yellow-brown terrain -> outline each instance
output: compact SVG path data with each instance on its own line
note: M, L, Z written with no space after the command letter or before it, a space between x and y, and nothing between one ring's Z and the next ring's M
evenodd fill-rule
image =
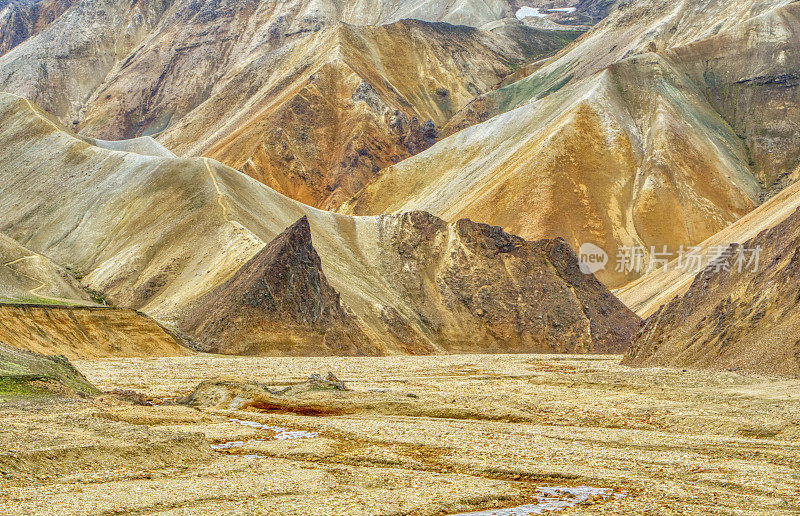
M4 234L0 233L0 302L9 303L85 304L93 304L90 296L84 289L78 280L66 270L54 263L46 257L28 250Z
M720 255L731 244L741 244L755 237L761 232L772 228L791 216L800 206L800 185L794 184L783 190L751 212L696 246L700 255L704 257L705 265ZM678 257L667 264L614 291L623 302L643 318L649 317L663 305L668 304L673 298L684 295L694 280L697 272L689 268L678 267Z
M451 514L515 507L544 498L537 488L587 486L606 489L620 497L594 498L563 513L584 515L677 514L784 515L800 511L798 475L798 381L732 373L620 367L618 357L501 355L466 355L446 357L255 358L203 356L176 358L75 361L75 365L101 390L138 390L157 406L135 405L110 393L83 401L6 402L0 408L0 444L6 452L0 455L0 511L9 514L46 513L66 514L157 513L183 514L248 513L300 515ZM216 375L263 383L274 391L290 385L282 411L254 407L241 409L197 391L197 408L174 404L174 398L190 394L200 382ZM333 371L352 391L305 391L298 389L311 373ZM277 430L248 426L230 419L318 434L314 437L277 439ZM310 400L334 412L303 413ZM229 381L231 395L245 391Z
M134 310L98 307L68 307L41 305L0 304L0 341L19 349L47 355L62 355L71 358L178 356L183 356L190 353L181 339L167 332L153 320Z
M685 294L660 307L648 320L626 357L625 364L643 366L673 366L744 371L800 377L800 321L798 317L800 246L798 239L800 214L799 210L779 224L740 244L733 244L695 278ZM760 249L758 264L749 265L749 254L742 265L737 265L738 254L754 249Z
M0 231L72 270L86 287L102 294L113 306L138 309L170 328L177 329L205 294L224 283L278 235L305 215L309 222L314 250L319 254L325 277L381 354L467 352L473 350L586 352L623 351L641 321L592 276L581 274L575 254L563 240L525 241L500 229L463 220L450 224L423 212L373 217L351 217L317 210L290 199L235 170L207 158L181 159L111 150L73 136L25 99L6 94L0 96L0 137L8 144L0 150L0 167L4 172L4 188L0 193ZM294 302L314 304L320 294L312 289L310 294L289 296ZM294 320L298 334L305 331L302 317ZM228 349L238 350L235 340Z
M588 241L606 250L613 259L618 246L672 247L702 241L750 211L759 202L759 186L746 167L746 150L734 132L718 117L699 90L662 57L652 54L627 59L576 85L462 131L442 141L429 150L385 170L378 179L344 206L344 211L362 214L424 209L451 221L463 217L491 221L531 239L560 234L575 248ZM622 285L637 274L613 271L613 265L598 276L611 285Z
M86 136L115 140L152 135L181 156L208 156L243 171L280 192L315 207L336 207L357 192L381 169L429 147L449 118L477 95L489 91L522 64L554 53L581 33L575 30L543 30L530 28L511 17L511 6L505 0L401 3L372 0L358 3L293 1L256 3L238 1L197 3L185 1L159 2L82 1L38 35L0 61L0 90L24 96ZM475 28L498 19L507 22L491 31ZM101 21L103 30L85 28Z
M387 169L343 208L346 213L368 214L421 208L449 220L465 217L501 225L527 238L562 236L573 246L591 241L614 257L619 246L642 245L648 257L651 249L696 244L717 233L794 180L800 119L797 115L796 56L789 50L796 40L797 4L786 2L667 2L653 1L625 3L585 35L523 79L480 97L452 119L444 134L462 129L424 152ZM598 276L610 285L621 286L639 275L606 270Z
M800 1L779 0L0 0L0 514L184 514L526 516L533 514L800 515L800 87ZM701 270L674 261L648 273L656 254L697 245ZM609 253L607 265L592 275L575 250L590 242ZM618 268L618 248L643 250L641 265Z

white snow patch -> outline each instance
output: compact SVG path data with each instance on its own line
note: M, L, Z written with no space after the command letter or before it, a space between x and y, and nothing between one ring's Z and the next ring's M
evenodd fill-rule
M522 20L529 17L545 18L546 14L540 12L539 8L535 8L524 6L517 11L515 15L517 19Z

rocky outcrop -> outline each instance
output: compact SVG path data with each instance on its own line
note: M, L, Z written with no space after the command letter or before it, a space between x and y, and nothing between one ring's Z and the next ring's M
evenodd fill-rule
M63 355L69 358L144 357L181 356L189 353L180 338L164 329L156 322L145 315L129 309L54 306L50 305L14 305L0 304L0 340L16 348L48 355Z
M580 271L578 261L570 246L562 239L528 242L499 228L463 219L450 226L440 219L424 212L412 212L383 219L382 252L377 260L384 276L395 285L406 304L416 312L413 318L404 318L415 322L437 350L448 352L582 352L613 353L625 350L641 322L595 278Z
M626 349L641 322L594 277L581 273L576 255L563 240L527 242L498 228L463 220L451 226L424 211L382 218L373 266L400 301L396 306L381 306L378 316L383 332L388 333L403 352L414 354L468 352L574 352L617 353ZM328 284L311 241L311 230L305 217L286 230L236 272L232 278L199 299L183 321L180 329L193 337L197 350L217 353L307 355L332 354L378 354L385 352L360 330L356 319L340 302L339 294Z
M238 270L231 278L197 300L182 322L181 330L190 335L196 349L207 352L243 355L377 355L382 351L361 330L352 314L342 305L339 294L330 286L322 270L320 258L312 245L311 232L307 217L303 217L279 235Z
M714 262L698 275L685 295L675 298L650 317L625 358L624 364L639 366L670 366L745 371L773 375L800 376L800 274L800 208L784 221L742 244L733 244Z

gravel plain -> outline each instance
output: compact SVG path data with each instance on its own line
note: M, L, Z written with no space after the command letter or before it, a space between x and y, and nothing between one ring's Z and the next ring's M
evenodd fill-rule
M595 496L563 512L585 514L800 514L800 380L674 369L634 369L621 366L619 356L493 355L360 358L248 358L201 355L187 357L74 361L76 366L99 388L138 391L156 405L134 404L131 397L109 394L86 400L7 401L0 406L0 514L154 514L441 515L505 509L536 502L545 487L592 487L617 496ZM172 404L205 379L220 377L280 386L304 381L310 374L333 372L358 396L358 411L335 415L306 415L285 411L198 409ZM276 438L276 426L299 438ZM331 403L343 404L341 396L331 392Z

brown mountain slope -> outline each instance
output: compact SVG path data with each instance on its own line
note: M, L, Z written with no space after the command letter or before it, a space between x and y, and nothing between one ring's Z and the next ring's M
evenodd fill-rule
M19 94L32 100L67 124L81 119L84 109L101 96L100 87L119 73L138 72L142 81L126 92L133 99L142 95L152 97L146 104L139 105L131 124L141 131L155 132L172 118L183 114L206 98L213 84L228 71L242 64L254 52L263 53L302 39L328 26L335 26L340 22L371 25L391 23L404 18L415 18L433 22L446 21L476 26L511 15L506 0L415 0L399 3L388 0L362 0L357 2L296 0L258 2L194 0L78 0L73 7L32 38L29 43L0 58L0 90ZM154 118L148 113L164 94L182 88L184 93Z
M427 341L435 343L427 351L470 352L481 350L490 352L616 352L626 347L625 341L638 329L639 322L593 277L580 274L576 256L562 240L527 241L504 232L499 228L464 220L451 225L422 211L399 215L379 218L378 241L369 250L369 263L403 301L401 305L380 307L379 317L396 338L402 341L414 334L414 320L419 321L424 338L414 337L423 346Z
M706 263L710 262L720 254L721 250L734 243L742 243L753 238L761 232L776 225L788 217L800 207L800 184L796 183L786 188L751 212L701 243L697 246ZM697 271L678 267L678 258L669 263L666 268L659 268L614 291L621 301L643 318L647 318L657 310L677 296L685 294L691 285Z
M164 3L84 0L23 47L0 59L0 90L26 96L84 135L112 141L158 134L161 142L182 156L209 156L245 172L277 190L312 206L336 206L362 188L377 171L430 146L447 119L479 94L488 91L524 62L554 53L580 33L529 29L514 19L490 32L472 27L398 19L412 15L430 21L462 19L465 10L493 21L509 13L507 2L439 1L393 3L370 0L353 5L332 0L321 2L191 2L186 0ZM360 26L340 22L380 24L394 22L384 26Z
M181 340L166 331L153 320L133 310L97 307L65 307L41 305L12 305L0 304L0 340L16 348L48 355L61 355L71 358L138 357L182 356L191 352L182 345Z
M169 4L165 2L146 0L81 0L42 31L0 58L0 91L12 92L27 98L44 108L63 122L71 126L80 119L81 113L110 75L124 64L124 60L150 33L159 23Z
M387 169L342 209L345 213L365 214L421 208L451 221L463 217L501 225L527 238L564 236L574 247L588 241L602 247L613 259L619 247L644 246L646 265L652 248L691 246L710 237L792 181L800 156L796 139L800 133L799 90L796 86L798 21L798 3L732 0L671 2L650 0L620 4L605 20L524 79L491 92L471 103L444 128L443 135L468 127L420 154ZM604 270L598 276L611 286L623 286L641 273Z
M588 241L602 247L612 258L611 266L598 274L602 280L617 287L637 277L636 271L615 271L613 261L619 246L668 246L674 249L704 240L751 210L759 200L759 186L746 167L747 152L740 139L713 109L699 89L667 59L652 53L630 58L563 90L450 136L424 152L383 171L377 179L341 208L345 213L366 214L423 209L450 221L465 217L499 224L528 239L562 236L575 248Z
M107 150L70 136L23 99L0 94L0 136L6 144L0 150L0 169L5 170L0 197L0 229L31 249L42 252L83 275L83 282L117 306L136 307L167 326L177 328L204 295L225 282L288 226L306 215L324 274L371 340L386 353L433 353L449 351L554 351L591 351L624 348L640 321L591 277L577 276L575 255L560 243L528 243L495 229L467 222L448 224L426 214L352 217L316 210L281 195L250 178L213 160L168 158ZM497 291L492 285L508 285Z
M800 209L781 223L740 245L732 245L726 253L697 276L686 294L673 300L651 316L625 359L628 365L649 366L661 365L750 371L767 374L800 376L800 245ZM740 273L736 262L739 250L751 250L761 248L758 264L745 263ZM722 267L723 263L729 263L729 271ZM753 256L749 252L744 255L749 260Z
M242 171L282 193L315 207L335 207L358 191L381 169L429 147L437 138L437 129L477 94L488 91L519 64L532 57L554 52L575 35L523 29L513 38L472 28L407 20L382 27L341 26L322 31L278 52L255 51L220 79L206 101L178 120L180 109L169 128L157 139L181 156L201 155L211 157ZM135 111L147 105L146 117L159 119L161 113L181 105L186 89L181 81L178 89L164 88L157 98L131 99L133 84L159 67L143 57L135 59L128 72L119 74L104 88L102 97L93 104L81 126L84 133L126 137L137 132L128 122L140 117ZM168 80L179 81L178 70L170 69L161 74Z
M381 350L372 343L341 304L339 294L329 285L321 268L320 258L312 246L311 231L307 217L303 217L279 235L238 270L231 278L198 299L181 324L181 330L191 335L195 339L195 347L202 351L229 354L330 355L379 355Z

